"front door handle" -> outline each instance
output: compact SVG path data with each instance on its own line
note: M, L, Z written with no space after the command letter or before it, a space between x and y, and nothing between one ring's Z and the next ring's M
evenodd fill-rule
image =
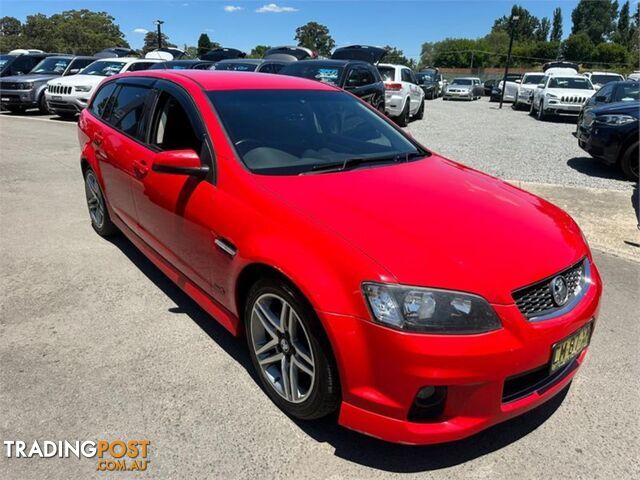
M97 133L96 131L93 137L93 142L96 146L100 146L103 142L103 135L102 133L98 131Z
M146 176L149 170L147 163L145 160L134 160L133 163L133 169L134 173L137 178L142 178Z

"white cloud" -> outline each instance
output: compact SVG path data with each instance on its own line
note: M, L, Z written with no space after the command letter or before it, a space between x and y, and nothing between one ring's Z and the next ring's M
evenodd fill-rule
M230 13L238 11L243 10L243 7L231 5L226 5L228 6L224 6L224 11Z
M280 6L274 3L264 5L256 10L257 13L283 13L294 12L298 11L298 9L291 7Z
M143 28L137 28L133 30L134 33L143 34L149 33L148 32L148 30Z

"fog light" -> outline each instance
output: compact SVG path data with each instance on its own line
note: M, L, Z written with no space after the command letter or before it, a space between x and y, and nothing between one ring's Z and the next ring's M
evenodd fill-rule
M425 386L420 388L415 397L413 404L410 409L408 419L414 422L423 422L438 421L444 410L447 393L447 386Z

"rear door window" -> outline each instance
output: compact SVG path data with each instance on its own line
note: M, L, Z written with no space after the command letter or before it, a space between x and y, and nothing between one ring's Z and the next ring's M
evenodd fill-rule
M117 129L129 136L142 140L143 130L141 126L145 109L146 101L152 90L146 87L123 84L112 102L111 112L109 116L109 122Z
M416 82L412 79L411 71L407 69L402 69L401 72L401 79L403 82L414 83Z

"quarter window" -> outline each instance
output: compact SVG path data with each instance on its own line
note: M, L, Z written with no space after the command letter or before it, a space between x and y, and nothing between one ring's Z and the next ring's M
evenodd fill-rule
M113 102L112 112L110 116L109 121L113 126L127 135L141 139L141 129L138 128L143 116L146 100L151 91L149 88L124 84L122 86Z

